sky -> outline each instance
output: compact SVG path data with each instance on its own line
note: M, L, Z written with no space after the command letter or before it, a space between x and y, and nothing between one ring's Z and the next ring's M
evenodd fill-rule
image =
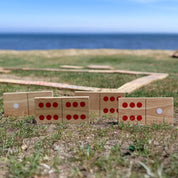
M17 32L52 33L50 32L59 33L178 33L178 0L0 0L0 32Z

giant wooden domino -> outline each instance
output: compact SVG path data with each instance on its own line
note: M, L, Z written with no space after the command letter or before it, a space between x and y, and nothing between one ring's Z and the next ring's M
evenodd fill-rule
M32 115L35 113L34 100L35 97L51 97L53 96L53 92L51 91L39 91L35 92L23 92L5 93L3 94L4 110L4 115L7 116L19 116Z
M136 124L148 125L155 124L167 123L168 124L173 124L173 98L169 97L151 98L146 97L148 98L121 98L119 101L119 108L118 106L119 112L119 122L125 123Z
M35 118L38 124L39 123L54 123L65 122L76 123L89 122L89 97L42 97L40 98L35 98Z
M105 116L117 118L118 116L118 101L120 97L125 97L125 93L111 92L90 92L80 91L76 91L75 94L77 96L89 96L90 104L90 114L93 114L95 116Z

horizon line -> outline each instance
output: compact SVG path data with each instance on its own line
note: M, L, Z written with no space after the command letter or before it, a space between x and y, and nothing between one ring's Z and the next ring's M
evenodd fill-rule
M178 34L178 32L51 32L53 31L49 32L37 32L39 31L33 32L27 32L23 31L15 32L1 32L0 30L0 34Z

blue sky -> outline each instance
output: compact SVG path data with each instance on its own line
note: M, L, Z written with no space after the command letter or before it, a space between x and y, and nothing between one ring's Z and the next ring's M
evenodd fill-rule
M90 33L99 32L123 32L127 33L138 32L178 33L178 0L0 0L0 32L69 32L92 32Z

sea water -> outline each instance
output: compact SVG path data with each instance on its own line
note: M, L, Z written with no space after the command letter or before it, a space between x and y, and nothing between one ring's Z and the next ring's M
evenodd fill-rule
M37 50L60 49L100 49L104 48L117 49L153 49L170 50L174 50L178 49L178 34L53 34L26 34L22 34L0 34L0 49L23 50Z

